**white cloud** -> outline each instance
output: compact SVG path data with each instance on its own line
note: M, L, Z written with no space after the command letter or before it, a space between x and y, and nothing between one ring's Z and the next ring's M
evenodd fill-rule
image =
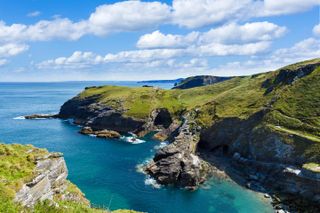
M41 13L40 11L34 11L27 14L28 17L36 17L42 14Z
M196 28L209 25L226 23L230 21L245 20L256 17L263 17L279 15L283 15L306 11L311 8L320 4L320 0L265 0L211 0L173 0L173 6L172 4L173 11L172 13L173 17L172 22L181 26L189 28Z
M40 21L33 25L14 24L9 26L4 23L5 22L0 21L0 41L5 41L9 42L18 41L45 41L55 39L61 39L74 40L78 39L86 33L87 26L84 22L80 22L74 23L67 19L57 19L50 21Z
M304 1L298 0L264 0L263 6L261 10L258 10L260 14L257 15L260 16L264 16L281 15L294 13L301 12L305 11L315 6L320 5L320 0L302 0Z
M173 18L172 22L181 26L189 28L195 28L207 25L218 23L222 23L228 20L237 19L243 16L247 16L247 14L243 12L253 4L252 0L197 0L174 0L172 4L173 10Z
M76 40L85 35L91 34L98 35L105 35L112 32L127 31L132 31L154 27L166 21L170 16L170 7L165 4L157 2L123 1L125 2L121 2L112 4L108 4L97 7L95 12L90 15L89 19L76 22L74 22L66 18L57 18L53 20L42 20L32 25L18 24L7 25L2 21L0 21L0 41L46 41L56 39Z
M159 30L152 33L141 36L137 43L137 48L144 48L140 50L123 51L113 54L108 54L102 56L89 52L82 52L78 51L73 53L70 57L61 57L45 61L38 64L39 68L63 67L74 68L85 68L99 64L116 63L130 64L135 63L143 63L147 66L152 66L158 63L163 63L164 60L170 60L182 57L190 57L195 58L211 56L246 55L253 55L267 51L271 44L271 40L281 36L285 33L286 28L267 22L258 22L254 23L248 23L243 25L239 25L232 23L203 33L197 32L192 32L186 35L162 34Z
M150 34L146 34L140 37L137 43L137 47L145 49L146 48L173 48L186 47L189 45L193 44L198 38L200 33L198 32L192 32L184 36L183 35L163 34L159 31L154 31L154 32Z
M286 27L281 27L272 23L266 22L255 22L253 23L247 23L243 25L232 23L213 29L203 33L197 32L193 32L186 35L181 35L163 34L158 31L141 36L137 43L137 47L142 48L184 48L186 53L186 54L210 56L242 55L253 55L267 50L270 46L273 39L283 36L286 31Z
M247 42L266 41L270 41L276 38L278 38L284 35L286 31L286 27L281 27L275 24L268 22L255 22L251 23L247 23L243 25L240 25L233 23L228 24L211 30L205 33L201 37L201 41L205 43L209 43L213 41L223 43L240 43Z
M286 27L281 27L272 23L268 22L254 22L252 23L247 23L243 25L239 25L234 23L227 24L217 28L212 29L207 32L202 33L198 32L192 32L186 35L163 34L159 31L155 31L150 34L146 34L140 37L137 43L137 48L168 48L187 47L191 45L216 44L241 44L264 41L270 41L276 38L283 36L287 30Z
M7 43L9 44L0 44L0 58L4 58L14 56L19 54L25 51L29 48L27 45L21 44L11 43Z
M293 45L292 47L279 49L261 56L253 56L248 60L231 62L218 66L207 64L209 59L207 55L199 54L192 54L195 50L187 49L152 49L120 52L115 54L108 54L105 56L100 56L93 53L76 52L69 57L64 57L46 61L38 64L38 68L47 70L50 69L68 70L70 72L74 70L78 71L79 68L89 68L88 71L93 69L96 71L100 69L101 72L106 72L112 75L119 76L116 78L126 79L127 74L131 79L140 79L142 74L149 77L146 78L156 78L161 79L166 78L183 77L193 75L208 74L220 76L225 76L246 75L274 70L285 65L294 63L301 61L319 57L320 55L320 40L313 38L308 38ZM248 51L253 51L247 46L240 48L227 47L220 48L214 48L219 55L223 55L223 53L228 52L228 54L236 52L238 54ZM140 75L131 77L129 73L136 73L138 68ZM99 68L98 65L104 65ZM125 75L121 74L123 71Z
M100 36L115 32L145 30L165 24L174 24L189 28L195 28L212 24L221 25L239 20L245 20L254 17L259 17L285 14L303 11L309 9L318 4L320 0L307 0L303 1L297 0L267 0L263 1L259 0L180 0L173 0L172 6L157 1L151 2L142 2L137 0L135 1L126 1L102 5L96 8L94 12L90 14L89 18L75 22L67 18L58 18L51 20L42 20L32 25L18 24L7 25L2 21L0 21L0 41L15 42L20 41L45 41L55 39L59 39L76 40L85 35L92 34ZM167 35L170 39L177 43L178 38ZM37 15L39 11L35 11L29 15ZM224 25L230 28L233 25ZM258 30L253 32L259 35ZM255 26L247 26L253 28ZM271 28L275 26L268 26Z
M279 49L265 56L261 57L253 57L252 59L245 61L237 61L228 63L217 68L212 69L212 73L215 75L229 76L236 75L246 75L274 70L289 64L298 63L296 62L317 58L319 58L320 54L320 40L312 38L309 38L296 43L292 47Z
M320 36L320 24L316 25L313 29L313 34L316 36Z
M189 48L181 49L148 49L125 51L113 54L109 53L104 56L98 55L91 52L84 52L76 51L69 57L61 57L41 62L36 66L41 69L61 68L61 67L74 69L77 68L85 68L95 66L101 64L108 64L112 63L125 64L144 64L161 63L165 60L175 59L183 57L193 57L197 58L201 57L212 56L239 55L250 55L265 51L269 46L270 42L264 42L251 43L240 45L238 44L228 45L213 43L206 45L196 46L192 46ZM194 64L199 63L199 60L189 62Z
M293 47L280 49L274 52L271 58L272 61L275 62L282 64L295 63L299 61L315 58L319 58L320 54L320 40L318 39L313 38L309 38L295 44Z
M45 61L38 64L38 68L51 68L55 69L60 68L62 67L71 69L84 68L102 63L104 61L103 57L98 55L91 52L86 52L76 51L69 57L61 57L54 59Z
M266 42L264 41L262 42L251 43L241 44L231 44L229 45L217 43L211 43L206 45L202 45L197 48L196 51L198 51L201 55L206 56L220 56L241 55L253 55L266 51L270 46L270 42Z
M0 67L8 63L7 59L0 59Z
M170 6L163 3L157 2L126 1L113 4L108 4L97 7L95 12L91 14L88 23L93 33L98 35L102 35L106 34L110 32L125 31L132 31L154 27L165 22L169 19L170 15Z

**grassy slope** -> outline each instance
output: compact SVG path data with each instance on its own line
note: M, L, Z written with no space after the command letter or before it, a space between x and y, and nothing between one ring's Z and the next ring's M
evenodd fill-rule
M203 113L206 117L215 102L217 110L218 117L238 117L242 119L246 119L255 112L261 110L274 97L279 97L274 105L274 115L280 118L269 120L273 125L280 121L283 126L293 130L301 130L301 124L304 130L320 137L318 128L320 125L320 72L319 68L311 74L295 82L291 85L282 86L268 95L264 95L266 89L260 86L266 79L270 79L274 80L279 71L272 72L246 77L239 77L212 85L182 90L165 90L157 88L133 88L113 86L107 86L94 88L90 88L81 93L79 97L83 98L94 95L99 95L99 101L106 104L125 111L125 114L137 118L145 118L149 116L150 112L154 109L163 107L168 109L174 115L178 115L182 110L201 109L199 114ZM285 67L285 69L291 69L293 70L310 63L320 62L320 58L314 60L302 62ZM204 125L209 125L212 120L204 121Z
M80 94L80 98L83 98L94 95L100 95L99 102L124 110L126 115L138 118L145 118L149 116L150 112L154 109L163 107L168 109L173 115L177 115L183 110L188 110L201 107L208 103L215 101L219 103L217 109L219 116L223 117L234 116L245 118L249 115L258 110L262 105L266 103L269 97L265 97L261 98L264 91L259 86L268 74L264 74L254 78L250 77L240 77L227 81L213 85L183 90L166 90L155 88L132 88L113 86L108 86L88 89Z
M13 202L16 191L18 191L24 183L30 181L35 177L34 170L36 165L35 160L36 158L49 154L45 149L40 149L36 148L31 145L26 145L12 144L10 145L0 144L0 212L13 213L21 212L50 213L71 213L78 212L97 213L104 212L109 213L106 210L96 209L88 207L88 201L83 197L79 202L62 200L60 196L56 195L54 199L58 203L58 207L51 205L47 202L38 203L33 210L23 208L18 204ZM68 182L68 186L66 192L73 195L81 195L75 197L82 197L82 192L72 183ZM136 213L138 212L127 210L117 210L116 213Z
M294 135L315 143L311 147L306 143L301 144L301 149L313 156L320 154L320 68L317 68L313 73L296 81L291 85L285 85L281 84L277 85L272 92L265 95L266 89L262 87L262 83L269 79L274 82L281 69L272 72L244 77L239 77L212 85L182 90L165 90L157 88L132 88L112 86L107 86L87 89L79 95L80 99L93 95L98 95L100 102L113 106L124 111L125 115L137 118L147 118L153 109L165 107L175 116L178 116L182 111L187 110L198 109L197 123L205 127L212 125L214 114L221 118L228 117L236 117L244 119L268 105L272 99L276 98L276 102L272 104L272 109L265 119L264 124L270 131L274 131L288 135ZM282 69L294 71L303 66L314 63L319 63L320 59L313 59L315 60L306 61L287 66ZM216 113L212 112L216 105ZM305 145L309 147L302 147Z

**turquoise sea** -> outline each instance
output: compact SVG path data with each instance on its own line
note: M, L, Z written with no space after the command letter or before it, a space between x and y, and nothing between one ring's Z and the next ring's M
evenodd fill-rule
M131 86L142 86L134 82L65 82L63 83L0 83L0 141L7 143L33 144L38 147L46 148L50 151L56 151L64 153L69 171L69 179L77 185L86 195L89 200L96 206L114 209L124 208L153 213L204 213L208 212L217 213L262 213L273 212L271 205L259 198L256 194L230 182L213 179L197 191L189 191L168 187L155 188L149 184L153 180L147 179L145 175L137 172L137 166L152 157L159 142L145 137L146 142L134 145L118 140L105 140L78 134L79 127L62 120L28 120L16 119L20 116L35 113L57 113L63 103L81 91L86 86L111 84ZM171 88L172 84L158 84L162 87Z

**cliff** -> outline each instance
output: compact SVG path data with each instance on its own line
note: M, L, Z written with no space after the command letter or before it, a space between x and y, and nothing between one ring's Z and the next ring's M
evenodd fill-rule
M43 149L39 149L29 145L10 144L10 145L0 144L0 205L0 212L40 212L63 212L67 213L76 212L90 212L94 213L103 212L108 212L107 210L91 208L90 203L83 194L77 187L67 180L68 171L62 153L50 153Z
M177 83L173 88L174 89L187 89L197 87L210 85L214 84L231 79L233 77L221 77L206 75L203 75L199 76L195 76L184 79Z
M165 90L157 88L133 88L110 86L88 88L62 106L59 117L64 118L72 118L76 123L90 127L94 130L112 130L120 132L134 132L141 136L149 132L157 131L156 138L170 141L170 145L159 150L148 166L144 170L162 184L173 184L185 187L194 188L204 181L210 175L211 170L202 156L221 157L232 161L235 154L258 164L247 164L247 168L256 169L254 165L260 165L266 162L295 168L300 170L307 165L320 165L320 159L320 65L320 58L287 66L272 72L243 77L235 77L211 85L182 90ZM320 194L316 190L307 196L303 189L293 192L289 190L289 180L283 180L283 192L291 193L320 203ZM319 180L315 179L313 184L319 184ZM237 164L231 164L238 170Z

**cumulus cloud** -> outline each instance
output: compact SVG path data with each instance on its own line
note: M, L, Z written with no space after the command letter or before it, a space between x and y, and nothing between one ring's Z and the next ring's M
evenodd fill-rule
M72 22L68 19L58 19L50 21L40 21L33 25L29 25L29 26L21 24L17 24L7 25L2 21L0 21L0 41L12 42L13 41L46 41L54 39L61 39L74 40L78 39L85 34L87 29L87 25L83 22L79 22L75 23Z
M205 33L201 37L201 41L206 43L210 43L213 41L223 43L239 43L246 42L265 41L269 41L280 37L284 35L287 30L286 27L282 27L272 23L268 22L254 22L252 23L247 23L243 25L239 25L235 23L231 23L211 30Z
M41 69L62 68L60 67L69 68L85 68L101 64L108 64L113 63L124 64L141 63L148 64L157 62L161 62L165 60L175 59L185 57L191 57L196 58L210 56L240 55L250 55L265 51L269 46L269 42L259 42L255 43L250 43L242 45L235 44L233 45L227 45L214 43L206 45L192 46L188 48L172 49L148 49L125 51L113 54L109 53L104 56L98 55L91 52L84 52L76 51L69 57L61 57L41 62L37 66Z
M156 1L152 2L143 2L138 0L136 1L126 1L98 6L94 12L90 14L88 18L80 21L73 21L67 18L61 18L50 20L42 20L32 25L18 24L7 25L2 20L0 23L0 41L45 41L55 39L59 39L76 40L85 35L91 34L101 36L114 32L131 31L143 30L156 27L163 24L174 24L189 28L195 28L215 24L222 25L231 21L244 20L254 17L288 14L307 10L318 4L320 0L307 0L303 1L297 0L264 0L266 1L246 0L173 0L172 5L170 5ZM180 38L173 37L168 35L170 41L179 42ZM37 15L39 11L35 11L29 15ZM232 26L227 25L231 30ZM250 28L256 26L246 26ZM258 34L258 29L254 33ZM275 27L270 25L270 28ZM141 46L145 45L142 42Z
M109 54L102 56L89 52L75 52L69 57L62 57L55 59L42 62L36 66L41 69L71 69L88 68L99 65L108 65L109 68L116 64L115 69L119 70L124 69L129 72L134 71L138 68L141 70L156 71L166 72L167 75L183 76L187 73L191 75L200 74L209 74L222 76L246 75L273 70L285 65L319 57L320 53L320 39L310 38L298 42L289 48L282 48L261 56L256 56L246 61L236 61L227 63L217 67L208 64L208 55L213 54L223 55L227 53L230 54L246 54L255 50L251 50L259 47L249 47L250 43L242 48L234 47L227 48L223 47L212 47L207 49L208 53L194 54L196 51L189 49L150 49L130 51L125 51L114 54ZM177 71L176 74L172 72Z
M93 65L97 65L103 62L104 61L103 57L91 52L86 52L76 51L69 57L59 57L55 59L48 60L38 64L38 68L50 68L50 67L54 69L63 67L72 69L85 68Z
M316 25L313 29L313 34L316 36L320 36L320 24Z
M140 37L137 43L137 48L168 48L187 47L191 45L195 45L199 46L204 45L216 47L223 48L222 44L225 44L224 48L228 44L238 44L257 43L257 45L266 47L268 43L263 41L270 41L274 39L278 38L284 35L286 31L286 27L281 27L272 23L268 22L256 22L252 23L247 23L243 25L239 25L235 23L231 23L217 28L212 29L207 32L202 33L198 32L192 32L186 35L163 34L159 31L155 31L150 34L146 34ZM240 45L234 46L239 47Z
M297 0L264 0L263 3L263 7L259 10L258 11L258 16L264 16L281 15L294 13L301 12L305 11L315 6L320 5L320 0L303 0L305 1Z
M237 19L243 16L247 16L247 9L252 7L253 1L251 0L222 0L224 1L216 0L173 0L172 6L173 10L172 14L173 16L172 22L181 26L189 28L195 28L216 23L222 23L225 21L232 19Z
M244 55L254 55L266 51L270 47L272 39L278 38L286 32L286 28L267 22L257 22L238 25L233 23L204 32L192 32L186 35L163 34L159 31L155 31L150 34L146 34L140 37L137 43L137 47L141 50L122 51L114 54L107 54L103 56L98 55L91 52L84 52L76 51L69 57L61 57L45 61L38 64L39 68L61 67L76 68L84 68L98 64L117 63L144 63L149 66L161 63L165 60L167 61L163 66L170 60L183 57L190 57L195 58L213 56ZM196 61L192 61L188 64L192 64Z
M257 43L236 44L231 44L229 45L217 43L211 43L206 45L202 45L198 47L197 47L196 51L198 51L201 55L206 56L219 56L240 55L252 55L266 51L270 46L270 42L255 42Z
M303 0L305 1L297 0L222 0L173 0L172 7L172 22L181 26L189 28L195 28L215 24L219 24L237 20L244 20L256 17L263 17L279 15L283 15L305 11L320 4L320 0Z
M143 49L150 48L171 48L186 47L189 45L193 44L198 38L200 33L198 32L192 32L184 36L183 35L163 34L159 31L154 31L154 32L150 34L146 34L140 37L138 41L136 46Z
M29 48L27 45L21 44L12 43L9 43L0 45L0 58L5 58L17 55L25 51Z
M143 29L150 27L154 27L167 21L170 17L170 7L166 4L157 2L126 1L113 4L108 4L97 7L95 12L91 14L89 20L87 21L90 26L91 30L94 34L102 35L106 34L110 32L125 31L133 31Z
M320 40L313 38L309 38L298 42L291 47L278 49L267 55L262 57L253 57L252 59L245 61L239 61L231 62L217 68L210 70L216 75L230 75L228 76L237 75L245 75L263 72L271 71L289 64L295 63L301 61L318 58L320 54Z

